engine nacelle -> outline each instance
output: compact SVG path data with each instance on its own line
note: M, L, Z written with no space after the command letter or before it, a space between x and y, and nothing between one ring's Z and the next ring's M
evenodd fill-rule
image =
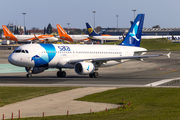
M89 62L78 62L80 63L76 63L74 67L75 72L80 75L86 75L94 72L95 68L94 64Z
M40 67L33 67L32 72L31 70L31 74L37 74L43 72L44 72L44 70L48 69L46 68L41 67L43 68ZM25 70L28 72L31 68L32 67L25 67Z

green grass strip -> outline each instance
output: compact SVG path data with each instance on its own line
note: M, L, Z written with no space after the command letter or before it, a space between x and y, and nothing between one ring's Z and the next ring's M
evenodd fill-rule
M166 38L161 38L157 39L142 39L141 42L140 47L146 48L148 50L161 50L170 49L170 51L180 51L180 43L173 43L169 40ZM115 42L110 42L104 43L101 45L117 45L121 43L123 41L117 41Z
M59 92L69 90L70 90L78 87L0 87L0 100L1 98L0 107L1 107L8 104L14 103L16 102L25 100L45 95Z
M58 119L65 120L113 120L165 120L176 120L180 119L180 88L118 88L120 89L111 90L100 93L97 93L92 95L88 95L82 98L77 99L79 100L95 102L101 102L108 103L121 104L122 102L122 98L127 102L131 101L131 106L124 109L121 108L120 110L116 109L108 110L107 114L105 111L101 112L82 114L65 116L57 116L47 117L25 118L21 120L45 120L43 119L49 120L53 119L54 120L60 120Z

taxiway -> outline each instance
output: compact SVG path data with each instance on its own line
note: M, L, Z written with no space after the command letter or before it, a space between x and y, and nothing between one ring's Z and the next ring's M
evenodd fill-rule
M91 78L90 79L88 75L85 75L81 76L76 74L73 69L68 70L70 69L65 70L67 74L67 78L57 78L55 73L59 70L54 69L50 71L46 71L42 73L38 74L33 74L33 78L26 78L26 72L16 72L16 70L15 69L13 73L0 73L0 86L104 86L123 87L152 86L180 86L179 80L180 80L179 70L180 68L180 57L179 52L172 52L171 54L171 58L167 58L166 56L150 58L144 59L144 61L131 60L131 61L123 63L119 65L114 66L105 68L100 68L98 71L100 75L99 78ZM7 58L12 51L13 50L0 50L0 55L1 59L0 61L0 65L3 65L4 63L8 64ZM154 52L152 53L147 53L150 54L159 54L163 53L164 54L169 52ZM164 81L159 84L152 84L154 83L162 80ZM170 80L168 82L168 79L172 79ZM23 69L25 68L20 68Z

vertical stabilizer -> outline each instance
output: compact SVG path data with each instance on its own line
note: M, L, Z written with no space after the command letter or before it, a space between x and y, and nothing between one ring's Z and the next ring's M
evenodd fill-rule
M86 23L86 25L89 37L90 36L100 36L100 34L97 34L89 23Z
M8 28L4 25L2 25L3 31L5 36L13 35Z
M140 46L142 31L144 19L145 14L138 14L129 31L122 43L119 45L128 46L134 46L138 47Z
M6 39L10 40L19 41L17 39L10 31L5 25L2 25L3 31Z
M59 36L66 35L67 35L66 31L58 24L57 25L57 31L58 29Z
M57 26L58 34L59 34L59 38L62 40L66 40L72 42L73 42L73 40L66 32L59 24L55 25Z

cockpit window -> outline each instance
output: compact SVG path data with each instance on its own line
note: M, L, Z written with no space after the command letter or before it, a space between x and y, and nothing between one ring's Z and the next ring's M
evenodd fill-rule
M25 49L26 53L30 53L26 50Z
M20 53L22 51L20 50L17 50L13 52L17 53Z
M28 50L14 50L13 54L14 53L29 53Z

